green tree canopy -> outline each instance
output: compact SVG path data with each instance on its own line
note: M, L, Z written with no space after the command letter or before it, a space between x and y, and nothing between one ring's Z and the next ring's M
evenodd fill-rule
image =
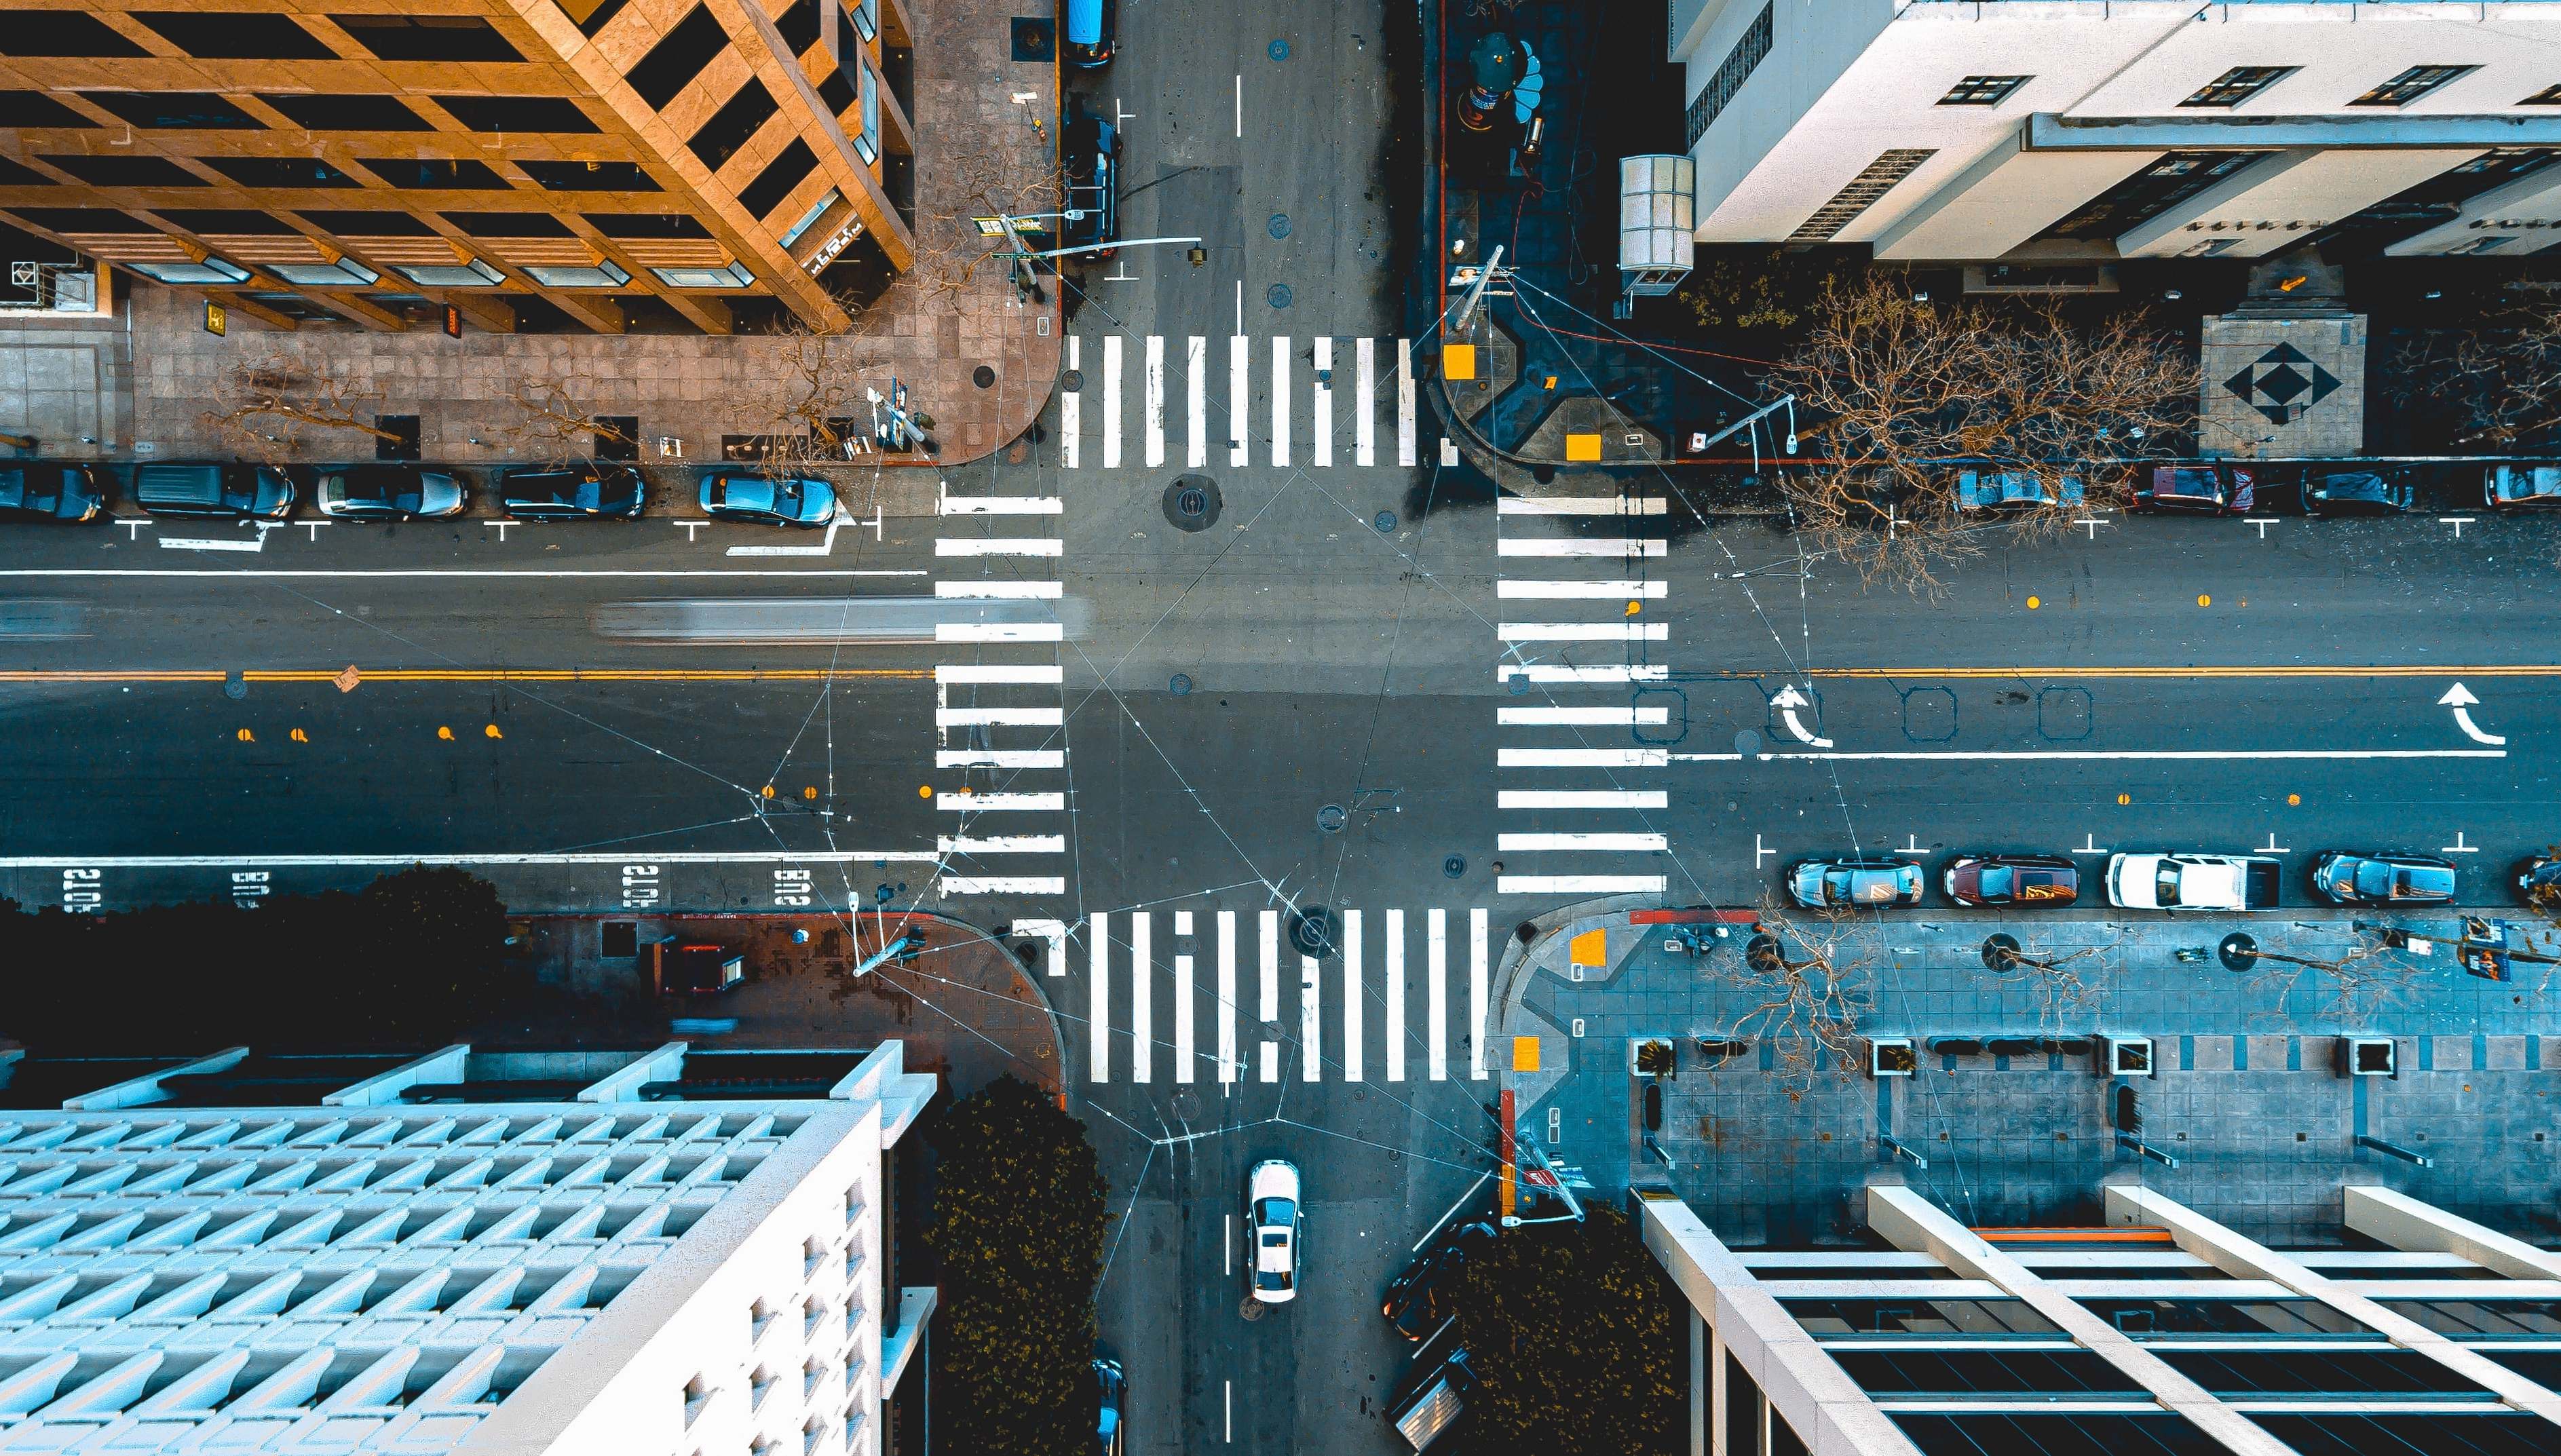
M943 1270L933 1350L938 1363L937 1425L947 1448L994 1456L1083 1456L1092 1449L1098 1411L1090 1367L1095 1338L1094 1297L1102 1266L1107 1188L1083 1127L1047 1094L1009 1075L946 1109L930 1138L941 1161L926 1235Z
M1466 1266L1457 1333L1481 1384L1468 1413L1485 1452L1547 1456L1669 1456L1682 1447L1687 1343L1678 1318L1682 1299L1639 1240L1625 1214L1605 1206L1591 1208L1583 1222L1525 1225L1502 1234L1485 1255Z

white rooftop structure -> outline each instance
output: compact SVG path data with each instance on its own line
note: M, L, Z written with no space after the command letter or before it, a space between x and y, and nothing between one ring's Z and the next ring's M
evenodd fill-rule
M40 1064L0 1052L0 1093L16 1081L19 1101L74 1086L60 1109L0 1111L0 1453L592 1453L596 1456L872 1456L885 1448L885 1401L918 1354L935 1291L894 1285L884 1158L933 1095L936 1077L906 1073L895 1042L865 1052L696 1052L680 1042L647 1052L492 1053L457 1045L417 1059L256 1057L245 1049L158 1066L104 1063L83 1088L79 1063ZM277 1105L234 1105L260 1092Z

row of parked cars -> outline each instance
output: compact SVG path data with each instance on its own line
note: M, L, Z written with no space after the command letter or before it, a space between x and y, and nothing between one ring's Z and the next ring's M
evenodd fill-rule
M2109 904L2129 908L2251 910L2275 907L2281 888L2282 862L2264 855L2121 853L2109 858L2103 884ZM2456 867L2440 856L2398 851L2353 852L2332 850L2315 857L2308 886L2319 898L2339 905L2409 907L2450 903L2457 894ZM1948 899L1963 907L2057 908L2075 904L2081 895L2081 870L2069 857L2040 854L1960 855L1944 866L1940 882ZM1925 872L1906 858L1846 856L1803 860L1789 867L1784 884L1796 905L1817 909L1913 907L1926 901ZM2519 900L2542 908L2561 901L2561 858L2545 855L2525 859L2512 872L2511 885Z
M377 462L304 468L233 462L152 462L135 466L123 495L133 508L149 516L265 521L286 521L305 498L323 518L359 522L396 522L452 518L467 513L474 497L471 486L458 474L406 463ZM636 519L646 499L646 485L636 466L616 461L584 460L495 469L487 487L500 514L521 520ZM839 502L829 482L814 477L716 467L699 478L696 504L711 518L767 525L821 527L835 516ZM0 461L0 519L72 524L102 521L118 489L112 470L94 462Z
M2399 515L2421 508L2419 473L2408 466L2360 462L2328 464L2245 464L2155 465L2135 486L2128 506L2138 513L2241 516L2273 509L2273 495L2290 494L2305 516ZM1955 492L1960 509L2009 513L2081 505L2084 485L2069 474L2052 483L2029 471L1959 470ZM2561 465L2499 464L2484 467L2477 481L2454 482L2444 504L2461 509L2521 510L2561 508Z

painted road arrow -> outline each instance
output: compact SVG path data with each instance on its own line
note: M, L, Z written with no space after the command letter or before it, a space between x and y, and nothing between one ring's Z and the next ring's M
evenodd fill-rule
M1827 748L1834 746L1831 739L1814 735L1803 727L1797 718L1796 709L1809 706L1809 700L1800 693L1793 684L1783 686L1782 691L1772 699L1772 706L1781 710L1786 728L1800 741L1812 747Z
M2437 702L2453 709L2456 724L2469 737L2483 744L2502 745L2506 742L2505 736L2486 733L2476 725L2469 710L2480 702L2462 683L2458 682Z
M2472 711L2480 701L2462 683L2455 683L2438 702L2438 707L2454 708L2454 726L2464 730L2464 737L2488 744L2501 744L2508 741L2492 731L2482 731L2472 720Z

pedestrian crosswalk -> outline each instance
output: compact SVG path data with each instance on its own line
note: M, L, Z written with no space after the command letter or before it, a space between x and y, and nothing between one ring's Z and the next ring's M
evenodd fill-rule
M1668 793L1643 784L1668 765L1670 696L1650 688L1668 679L1655 644L1667 644L1666 582L1649 577L1647 564L1667 557L1666 499L1633 481L1621 490L1570 489L1534 497L1504 496L1497 506L1498 680L1509 700L1498 705L1498 852L1506 857L1497 885L1505 894L1663 893L1668 882L1660 861L1672 848L1660 825Z
M1254 463L1258 440L1271 466L1320 468L1377 466L1382 415L1394 418L1394 464L1405 468L1417 464L1416 393L1412 340L1350 339L1348 378L1341 376L1342 341L1332 337L1271 336L1259 347L1249 335L1224 340L1225 370L1214 363L1219 341L1204 336L1109 335L1070 335L1065 342L1066 387L1059 392L1059 465L1065 469L1120 469L1133 441L1137 462L1151 469L1167 465L1178 440L1185 469L1207 468L1214 446L1223 442L1230 467ZM1135 389L1125 380L1133 353L1137 358Z
M1082 973L1086 1081L1259 1083L1484 1080L1491 950L1486 909L1342 910L1322 956L1306 955L1285 936L1282 911L1099 911L1080 921L1016 921L1012 931L1048 941L1047 974L1069 980ZM1073 1014L1076 997L1052 998Z
M956 771L965 787L936 793L937 815L951 814L949 833L937 833L938 890L945 896L1064 893L1065 876L1020 872L1067 851L1061 611L1062 500L1055 496L939 495L935 557L943 566L935 585L938 603L935 725L937 769Z

